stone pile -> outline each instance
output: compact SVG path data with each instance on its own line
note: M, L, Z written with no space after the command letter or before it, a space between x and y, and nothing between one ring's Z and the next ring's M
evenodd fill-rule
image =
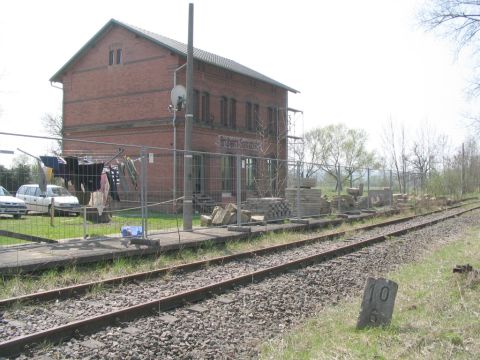
M398 208L402 209L410 207L410 206L408 203L408 195L406 194L397 193L392 195L393 201L394 206Z
M201 226L219 226L233 224L237 224L237 205L230 203L223 208L220 206L215 206L214 210L213 210L211 215L201 215ZM249 223L251 220L251 212L247 210L241 210L241 224Z
M452 204L452 200L444 196L437 196L437 197L426 194L425 195L417 197L416 200L416 206L424 207L437 206L445 206L450 205Z
M246 202L242 207L246 210L250 211L253 215L262 215L264 220L265 221L282 219L287 218L291 216L290 204L286 200L282 198L272 197L266 197L264 198L247 198Z
M392 195L392 191L388 188L385 188L381 190L369 190L368 192L368 196L370 199L370 205L374 207L380 207L388 205L390 205L390 200Z

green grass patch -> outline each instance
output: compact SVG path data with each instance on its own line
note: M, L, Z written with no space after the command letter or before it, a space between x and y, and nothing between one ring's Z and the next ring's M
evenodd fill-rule
M49 216L40 214L34 215L27 215L19 219L8 218L4 217L0 218L0 229L54 240L76 238L80 238L84 236L83 220L83 216L56 216L52 226L51 221ZM120 231L122 226L134 225L139 226L142 224L141 215L137 213L128 213L120 212L113 216L111 223L101 224L97 224L87 221L87 234L91 237L115 234L120 235ZM148 221L148 227L149 231L155 230L174 229L178 227L183 228L183 219L181 215L177 217L174 215L149 212ZM0 245L9 245L22 243L19 239L0 237ZM193 226L200 226L200 216L192 216L192 222Z
M469 263L479 270L480 266L480 228L471 229L469 235L436 251L419 263L404 265L398 271L390 273L386 277L398 283L399 287L391 325L383 328L355 329L360 308L361 298L348 299L337 306L325 308L315 317L285 336L264 344L261 355L263 359L450 359L477 359L480 352L480 274L455 274L451 271L455 265Z

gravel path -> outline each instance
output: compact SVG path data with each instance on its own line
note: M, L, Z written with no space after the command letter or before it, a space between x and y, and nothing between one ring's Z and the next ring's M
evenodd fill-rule
M42 350L30 355L36 357L44 355L48 358L146 358L244 358L255 357L258 342L276 335L307 316L312 316L321 304L331 304L348 294L354 294L362 288L366 278L390 270L396 265L413 260L425 249L439 242L448 241L471 225L478 224L478 210L460 217L363 250L359 253L349 255L261 282L204 302L190 308L182 308L157 317L144 318L121 327L114 327L82 339L74 339L61 346L49 351ZM109 293L96 293L79 299L48 304L41 307L29 307L10 311L4 315L1 334L11 337L11 332L17 336L22 332L49 326L63 318L64 323L72 320L126 305L140 302L139 297L147 300L211 282L280 263L298 256L332 247L332 243L325 242L263 257L258 257L184 274L176 274L160 280L129 285L114 289ZM367 236L387 231L385 228L366 232ZM405 224L388 227L388 230L397 229ZM433 215L415 221L422 221L440 215ZM361 238L357 235L347 242Z

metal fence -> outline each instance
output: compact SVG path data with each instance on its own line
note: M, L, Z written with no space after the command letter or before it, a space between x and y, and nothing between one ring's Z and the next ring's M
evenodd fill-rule
M18 136L18 147L15 152L22 155L11 168L0 167L0 184L13 198L1 197L0 234L1 246L14 245L33 238L38 241L129 236L140 236L144 238L163 232L183 230L182 216L184 175L184 151L124 144L63 139L63 153L56 155L34 154L29 147L29 136ZM258 222L281 221L294 217L320 216L344 211L396 205L399 200L392 195L401 191L417 198L427 190L425 179L415 173L406 173L397 179L391 170L359 169L321 164L312 164L237 154L223 154L192 151L193 226L228 225L243 225ZM220 206L223 210L229 206L229 214L217 215ZM47 138L39 138L47 144L52 141Z

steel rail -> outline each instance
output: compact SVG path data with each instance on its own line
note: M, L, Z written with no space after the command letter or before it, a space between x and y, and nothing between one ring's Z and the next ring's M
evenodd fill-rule
M434 214L446 210L438 210L418 215L413 215L385 221L380 223L353 228L353 229L316 236L288 243L270 246L264 248L252 250L224 256L161 268L153 270L101 280L30 294L0 300L0 309L4 309L14 304L22 303L43 302L60 299L64 299L83 294L92 289L107 286L116 286L137 281L142 281L158 277L163 276L169 273L181 271L194 271L210 265L220 265L231 261L285 250L310 244L317 242L332 240L344 236L350 232L367 231L376 228L388 226L412 220L416 218ZM447 209L449 210L460 207L462 205L457 205Z
M110 325L133 320L143 316L154 314L180 307L186 304L199 301L225 292L230 289L264 279L273 275L283 273L290 270L308 266L325 260L344 255L385 240L390 237L402 235L413 230L417 230L463 214L479 208L478 206L436 219L427 221L385 234L370 237L352 244L329 250L271 267L195 289L178 293L173 295L104 314L77 321L28 335L20 336L0 343L0 354L4 356L14 356L37 344L44 343L58 343L79 334L91 333Z

